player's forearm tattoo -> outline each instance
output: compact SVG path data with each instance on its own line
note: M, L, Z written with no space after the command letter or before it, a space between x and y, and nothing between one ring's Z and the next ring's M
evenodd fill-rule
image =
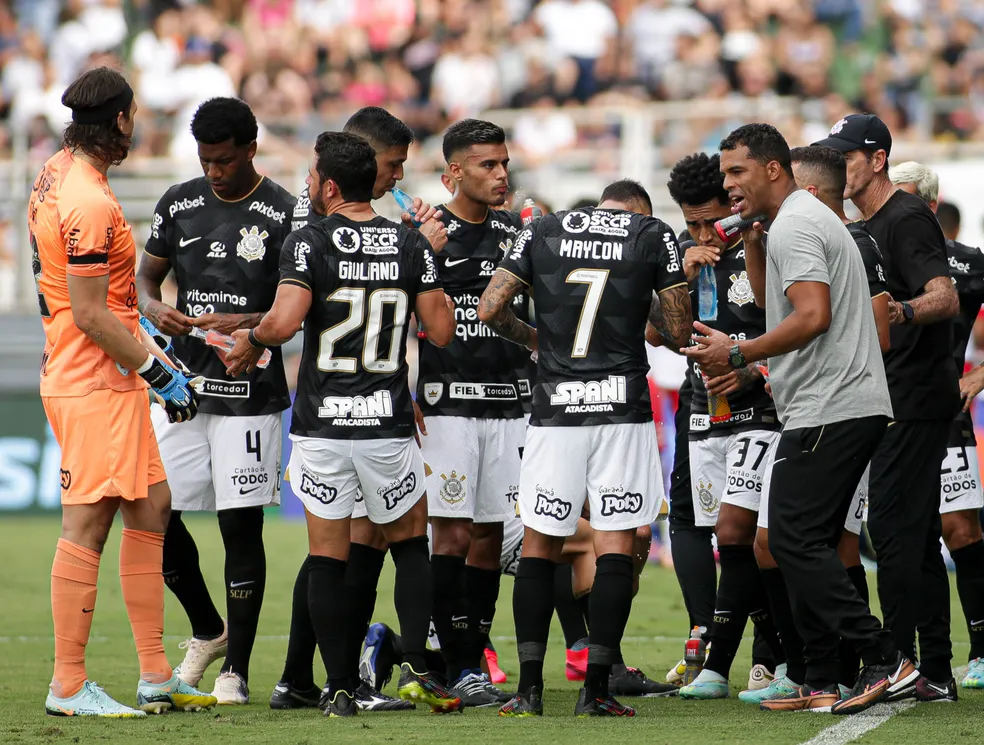
M924 294L908 302L913 310L913 319L915 323L920 325L934 323L955 317L959 312L959 298L950 278L941 276L933 278L926 283Z
M658 330L662 327L663 320L660 300L658 295L654 294L651 302L651 306L649 312L649 321L652 326Z
M693 327L690 298L687 285L680 285L663 291L659 295L659 300L661 319L661 324L655 326L663 338L671 342L673 351L679 354L681 348L688 346Z
M496 271L480 300L479 313L485 324L504 339L525 347L532 347L536 338L536 330L518 319L512 310L512 300L526 286L513 275L503 271Z
M259 313L240 314L238 329L253 329L259 326L265 314L264 312L257 312Z
M748 367L737 369L737 376L739 385L741 389L744 389L751 386L762 377L758 369L755 365L749 365Z

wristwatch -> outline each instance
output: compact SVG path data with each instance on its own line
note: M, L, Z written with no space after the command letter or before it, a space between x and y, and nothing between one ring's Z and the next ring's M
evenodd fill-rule
M731 347L729 355L729 363L733 369L738 369L745 368L747 364L746 358L741 352L738 344L736 344Z
M913 309L909 303L905 301L900 301L903 317L903 323L911 323L914 317L914 313Z

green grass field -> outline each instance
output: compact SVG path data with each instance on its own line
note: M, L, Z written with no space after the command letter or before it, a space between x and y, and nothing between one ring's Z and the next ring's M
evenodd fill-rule
M59 526L56 518L5 517L0 526L0 566L4 566L0 608L0 743L269 743L310 744L327 741L370 743L444 742L521 743L620 742L669 743L673 745L708 743L791 744L805 742L844 719L825 714L761 712L734 699L722 701L635 700L639 715L633 720L582 720L571 717L578 684L568 683L563 673L563 638L555 621L547 665L546 716L541 720L499 720L493 710L469 710L460 715L436 716L421 710L407 714L366 714L354 720L326 720L318 711L272 712L267 701L283 665L293 579L307 547L303 526L271 517L267 524L268 583L250 681L253 702L247 707L192 714L171 714L139 721L90 721L45 717L42 705L51 673L53 648L49 598L49 570ZM681 654L687 621L673 573L654 566L646 571L623 644L626 660L660 679ZM118 524L106 548L89 652L88 674L120 700L133 704L138 667L119 587L117 569L119 533ZM856 741L868 743L978 742L984 717L984 693L966 692L958 705L919 705L897 715ZM214 519L190 520L214 597L221 597L222 546ZM494 633L503 668L514 686L517 667L511 612L511 580L505 578ZM168 595L165 628L167 650L173 665L181 659L177 645L190 631L178 602ZM392 623L392 563L388 563L381 584L378 619ZM954 591L955 665L963 664L967 652L966 634ZM748 678L747 642L731 677L736 685ZM826 733L823 741L829 745L848 741L836 731ZM206 675L203 688L209 691L219 666L217 662Z

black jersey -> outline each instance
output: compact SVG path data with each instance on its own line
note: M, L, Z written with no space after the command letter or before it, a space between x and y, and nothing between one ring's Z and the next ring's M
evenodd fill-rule
M868 284L870 297L874 298L887 292L886 282L881 253L876 242L867 229L863 221L854 221L846 225L861 254Z
M694 440L750 429L774 430L780 427L773 398L765 391L765 379L758 378L748 387L727 396L731 414L729 420L711 423L708 414L708 394L699 366L691 360L687 373L693 388L690 422L690 439ZM744 244L739 242L724 252L714 268L718 297L718 315L715 321L704 321L705 325L727 334L735 341L754 339L766 332L766 311L757 306L745 266ZM692 310L694 318L698 318L696 281L691 291Z
M231 203L215 196L204 177L171 187L159 201L153 219L151 236L144 248L149 255L169 260L177 283L177 310L192 318L210 313L255 313L270 310L276 293L280 249L289 232L289 217L296 201L285 189L265 177L249 196ZM204 413L237 416L259 415L282 411L291 404L280 349L272 349L272 360L266 369L259 368L244 378L230 379L220 358L203 340L190 336L179 336L172 339L176 356L196 374L205 376L199 411Z
M549 214L523 230L500 267L532 287L538 336L537 378L533 388L532 426L568 426L652 422L652 412L647 377L649 365L645 347L645 330L653 293L685 284L677 241L672 229L659 219L619 210L594 208Z
M505 253L510 250L522 224L519 214L491 209L482 223L469 223L457 217L445 206L440 206L450 238L439 259L439 270L444 290L455 302L456 335L448 347L440 348L427 344L420 344L417 401L424 414L484 418L517 418L523 415L514 345L502 339L478 319L479 300Z
M535 381L536 373L536 363L533 359L529 349L511 343L509 346L514 356L518 381L519 393L525 415L530 414L532 406L532 387ZM515 297L512 309L519 320L534 326L535 322L532 300L525 291Z
M962 375L965 367L966 351L975 322L984 300L984 254L978 249L952 240L946 239L946 245L951 277L958 294L960 305L960 313L952 320L954 341L953 355L957 370ZM968 446L977 444L970 412L961 412L956 418L951 434L950 446Z
M435 259L428 242L418 232L378 216L361 223L336 214L308 225L290 235L280 255L280 282L309 288L313 300L304 324L303 349L290 433L294 435L332 439L374 439L412 436L414 424L406 359L407 325L418 294L441 290Z

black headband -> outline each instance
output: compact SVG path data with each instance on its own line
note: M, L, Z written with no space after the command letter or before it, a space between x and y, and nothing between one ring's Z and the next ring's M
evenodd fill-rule
M72 121L79 124L98 124L113 120L119 113L124 112L129 116L129 111L134 95L132 88L127 84L122 92L108 101L98 106L81 109L72 109Z

